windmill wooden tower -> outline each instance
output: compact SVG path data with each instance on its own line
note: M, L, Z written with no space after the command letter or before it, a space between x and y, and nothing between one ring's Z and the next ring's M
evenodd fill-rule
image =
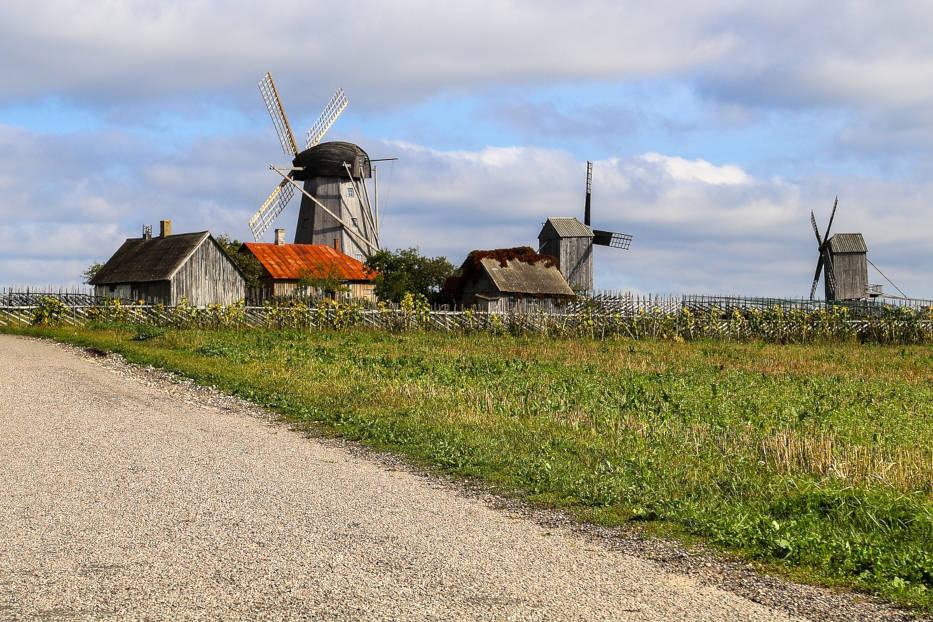
M305 148L300 151L293 135L271 75L267 72L258 85L285 154L292 157L292 167L269 166L283 178L281 182L248 223L257 242L287 206L297 188L302 196L294 242L301 244L321 244L331 246L361 261L380 249L378 229L378 206L371 204L366 179L372 177L371 161L365 151L355 144L344 142L319 142L348 104L343 89L338 89L306 136Z
M828 237L838 204L837 196L824 235L820 236L814 213L811 210L811 224L818 243L818 251L819 255L815 273L810 292L810 300L814 298L821 272L823 276L825 297L826 301L863 299L872 296L877 296L880 291L880 286L868 286L868 272L867 246L861 233L841 233Z
M551 217L546 220L538 236L539 252L558 258L558 268L574 291L593 291L593 245L607 246L628 251L632 240L632 235L595 229L591 229L591 195L593 162L587 161L586 191L583 224L576 217Z

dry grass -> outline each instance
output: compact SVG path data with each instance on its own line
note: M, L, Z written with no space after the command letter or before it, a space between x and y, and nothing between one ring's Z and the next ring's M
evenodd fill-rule
M778 473L787 475L803 473L866 485L880 484L902 492L933 492L933 449L926 447L885 449L842 442L836 435L830 432L821 432L814 436L801 437L796 431L784 431L764 437L759 444L761 458Z

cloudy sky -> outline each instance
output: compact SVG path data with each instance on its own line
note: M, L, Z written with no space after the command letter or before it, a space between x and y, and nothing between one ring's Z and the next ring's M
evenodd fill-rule
M343 86L351 103L326 138L356 141L374 158L400 158L379 168L382 241L389 248L415 247L459 264L470 249L533 244L546 216L582 216L586 160L594 160L593 226L634 234L631 250L597 249L596 287L660 293L726 293L806 297L817 258L809 211L824 228L836 194L840 199L833 232L863 232L871 260L910 296L933 297L933 209L933 7L917 2L597 2L324 2L116 1L87 2L7 0L0 5L0 283L77 283L85 266L108 258L125 237L138 236L142 224L171 218L175 232L205 230L249 240L247 221L279 180L268 164L288 165L255 85L271 70L296 135L312 124L337 86ZM293 235L298 200L277 222ZM886 282L870 268L870 282Z

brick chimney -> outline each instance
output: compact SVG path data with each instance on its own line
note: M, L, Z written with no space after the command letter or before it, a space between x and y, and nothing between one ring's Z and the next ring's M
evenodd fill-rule
M286 245L285 238L285 229L275 229L275 245Z
M160 237L163 238L167 237L171 235L171 220L160 220Z

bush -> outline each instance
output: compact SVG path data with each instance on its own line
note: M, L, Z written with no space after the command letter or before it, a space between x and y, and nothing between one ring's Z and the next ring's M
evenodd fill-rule
M63 315L67 312L67 308L61 301L56 298L45 296L40 299L39 305L33 310L31 318L31 325L38 325L43 326L59 324Z

